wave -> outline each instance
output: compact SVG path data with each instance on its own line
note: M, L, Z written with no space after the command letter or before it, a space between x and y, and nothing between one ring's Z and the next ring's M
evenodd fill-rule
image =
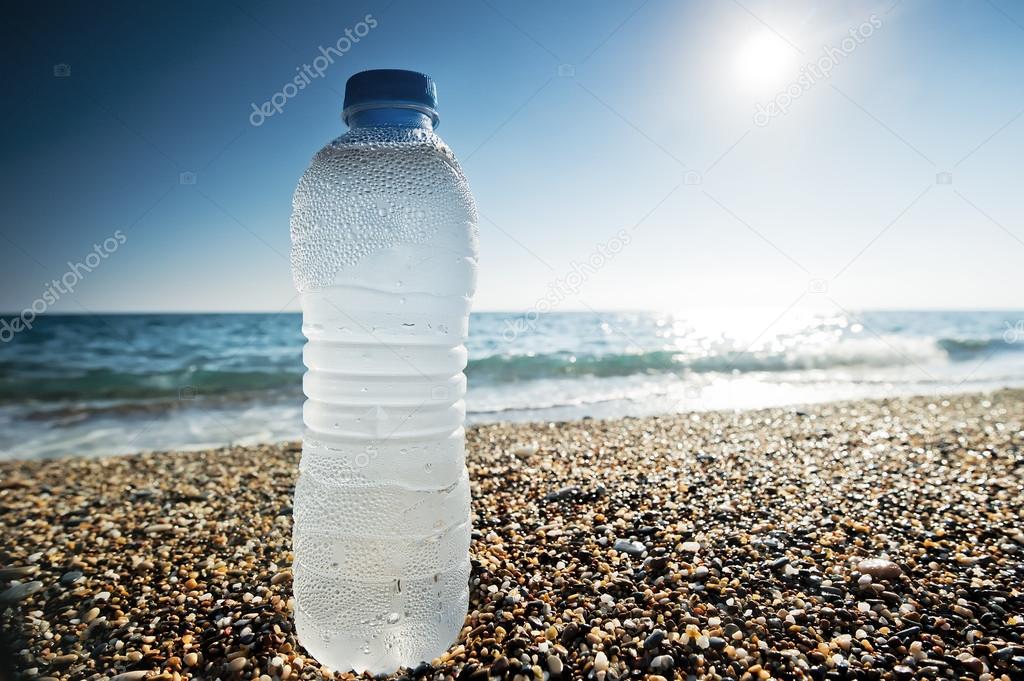
M160 398L173 399L191 399L197 396L218 396L262 392L301 387L302 371L204 370L181 370L146 373L126 372L106 368L85 370L58 376L48 375L44 372L29 372L20 366L17 376L0 366L0 402L35 400L42 401L140 399Z
M603 378L640 375L781 372L920 366L937 362L960 362L1006 352L1024 351L1024 342L1013 343L1003 339L971 339L894 336L847 339L818 345L774 343L769 347L746 351L726 346L697 355L691 351L659 350L643 352L559 352L528 354L497 354L471 360L466 370L472 385L493 385L548 379ZM235 400L277 394L300 394L303 367L270 362L262 371L251 367L206 369L185 368L147 373L103 368L58 371L59 367L0 361L0 403L80 401L84 402L201 399ZM248 364L257 364L260 358L249 358Z
M851 339L820 346L806 345L790 348L747 351L727 349L698 356L688 355L684 352L664 350L639 353L584 354L567 352L524 355L495 355L471 361L467 372L472 380L501 383L551 378L611 377L641 374L692 373L774 372L911 366L938 361L960 361L997 352L1024 349L1024 344L1013 344L997 339L984 340L936 339L889 336L865 339Z
M1024 350L1024 337L1020 338L1020 342L1016 342L1016 337L1009 334L1010 338L969 339L957 338L943 338L936 341L937 346L947 353L950 357L955 359L964 358L968 359L975 356L980 355L1018 350Z

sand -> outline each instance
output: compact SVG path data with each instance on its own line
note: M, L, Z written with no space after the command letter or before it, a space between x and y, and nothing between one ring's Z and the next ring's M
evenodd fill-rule
M737 413L712 413L607 421L482 426L468 433L475 522L470 612L458 644L444 656L398 675L440 679L651 678L945 678L1024 679L1024 392L1005 391L994 394L868 401ZM290 500L300 448L289 444L95 459L0 463L0 615L10 659L0 666L36 679L320 678L332 676L301 650L290 625Z

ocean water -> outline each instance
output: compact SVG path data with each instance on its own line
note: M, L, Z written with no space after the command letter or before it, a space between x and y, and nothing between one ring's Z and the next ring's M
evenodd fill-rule
M845 313L728 308L666 314L647 312L571 312L546 314L480 313L472 315L469 349L467 416L469 422L578 419L785 405L874 396L945 393L1024 385L1024 312L872 311ZM296 439L301 433L302 338L299 314L147 314L143 315L47 316L0 347L0 458L33 458L198 448Z

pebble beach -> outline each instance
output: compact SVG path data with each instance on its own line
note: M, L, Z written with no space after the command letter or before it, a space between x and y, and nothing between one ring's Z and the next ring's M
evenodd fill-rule
M458 642L444 656L395 675L415 679L595 679L959 679L1024 679L1024 391L994 393L850 402L742 412L719 412L601 421L485 425L467 434L474 519L470 610ZM0 679L264 679L355 678L323 668L298 645L291 623L291 499L301 447L289 444L99 458L0 462L0 626Z

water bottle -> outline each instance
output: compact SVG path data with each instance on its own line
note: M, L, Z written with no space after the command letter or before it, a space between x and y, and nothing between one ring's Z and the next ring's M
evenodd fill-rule
M439 657L456 639L467 615L471 525L469 484L463 456L468 322L477 269L477 214L466 178L450 149L434 132L438 122L435 85L427 75L404 70L374 70L355 74L347 83L342 118L350 129L318 152L295 190L291 223L293 278L301 299L304 336L304 439L293 508L294 616L299 642L321 663L332 669L387 673Z

